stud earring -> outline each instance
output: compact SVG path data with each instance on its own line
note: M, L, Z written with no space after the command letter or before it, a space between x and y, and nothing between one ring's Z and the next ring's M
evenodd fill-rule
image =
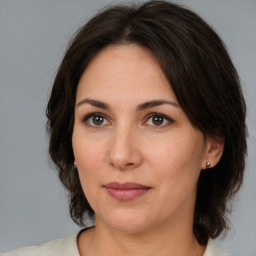
M209 168L211 165L209 161L206 163L206 168Z
M76 168L76 162L74 160L74 165Z

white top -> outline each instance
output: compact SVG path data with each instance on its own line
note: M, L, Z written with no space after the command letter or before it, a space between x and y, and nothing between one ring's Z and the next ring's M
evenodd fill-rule
M75 234L74 234L67 237L51 241L47 243L42 244L38 246L30 246L17 249L8 253L2 254L0 256L80 256L77 245L77 237L80 232ZM215 242L211 239L210 238L207 244L206 250L203 256L228 256L228 254L221 252L221 251Z

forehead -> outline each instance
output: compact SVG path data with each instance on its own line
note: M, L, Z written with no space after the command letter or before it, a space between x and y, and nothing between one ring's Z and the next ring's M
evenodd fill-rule
M99 94L113 93L117 95L126 94L144 95L144 96L153 94L169 96L174 96L169 82L163 72L158 61L150 51L138 45L131 44L129 45L111 45L105 48L94 57L85 70L79 82L77 95L84 94Z

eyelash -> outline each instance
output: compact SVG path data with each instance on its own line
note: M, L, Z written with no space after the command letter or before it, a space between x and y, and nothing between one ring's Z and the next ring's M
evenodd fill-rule
M154 112L155 113L151 113L146 116L146 121L143 122L143 126L147 126L144 124L150 120L150 119L154 117L158 117L163 118L163 121L167 121L169 123L162 125L148 125L157 128L165 127L174 122L175 121L171 118L165 115L160 113ZM99 112L94 112L87 115L83 118L82 117L82 122L86 124L89 128L90 127L98 129L101 128L106 125L97 125L93 124L93 125L88 123L88 121L90 118L97 117L101 117L105 120L107 120L107 116ZM108 120L107 122L109 122Z
M163 118L163 120L168 122L167 124L163 125L151 125L157 128L165 127L174 122L174 120L168 116L165 115L161 113L153 112L155 113L150 113L150 114L146 116L146 122L148 122L150 118L157 117ZM143 123L144 125L144 122Z
M102 125L92 125L88 123L88 121L90 118L97 117L101 117L105 120L107 119L105 115L99 112L95 112L91 113L85 116L82 120L82 122L86 124L88 127L97 128L102 128Z

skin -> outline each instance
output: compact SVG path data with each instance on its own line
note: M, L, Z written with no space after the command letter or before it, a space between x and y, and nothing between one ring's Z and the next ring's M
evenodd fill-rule
M192 126L187 117L179 105L168 81L162 71L158 62L148 50L136 45L113 45L105 48L94 58L84 72L79 82L76 100L75 119L72 142L76 164L84 193L95 213L95 227L80 234L78 238L78 247L81 255L141 255L167 255L184 256L203 255L205 248L199 244L193 234L193 215L199 174L209 160L212 167L219 161L224 147L216 141L205 139L201 131ZM104 186L111 182L135 182L150 188L145 194L128 201L121 201L111 197ZM144 102L160 100L171 102L154 106L150 106L138 109ZM107 110L102 105L96 104L90 100L103 102L109 106ZM87 116L93 113L102 113L93 115L103 123L97 123L93 117ZM164 115L157 121L155 113Z

